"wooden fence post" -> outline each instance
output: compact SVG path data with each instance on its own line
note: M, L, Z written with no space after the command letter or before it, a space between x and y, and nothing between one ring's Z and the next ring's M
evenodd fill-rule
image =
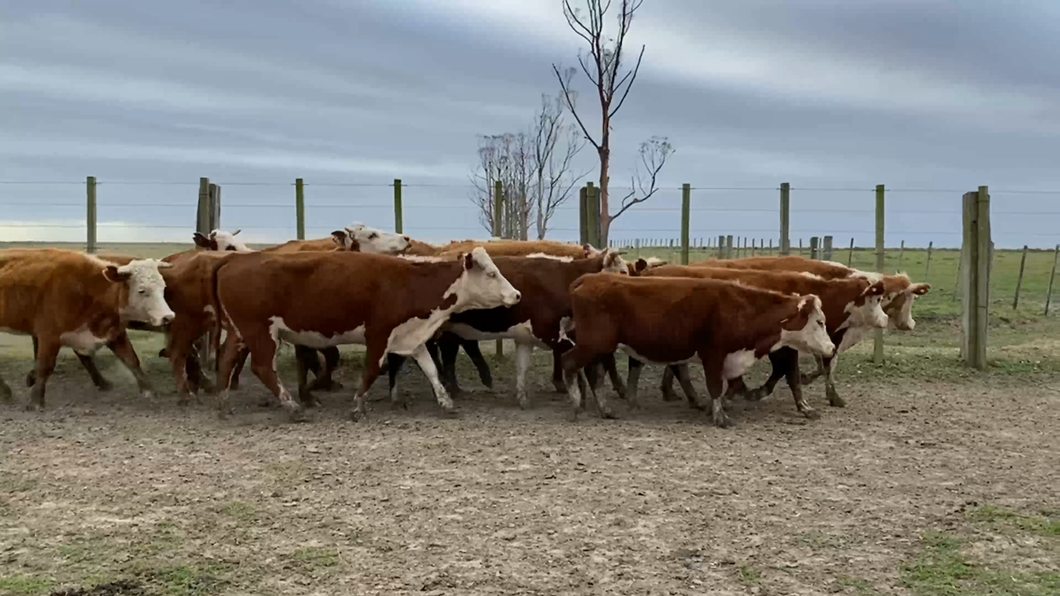
M580 239L579 243L584 246L588 241L588 226L589 222L587 198L587 187L583 186L579 191L579 208L580 226L579 231L580 235Z
M852 268L852 263L854 248L855 238L851 237L848 253L848 261L847 266Z
M502 233L503 223L503 208L504 204L503 191L504 191L502 182L498 180L494 183L493 202L493 236L500 237ZM497 338L495 348L497 357L503 357L503 340Z
M1018 276L1014 297L1013 306L1013 310L1017 310L1020 295L1025 266L1028 250L1028 246L1024 245L1022 253Z
M96 190L96 177L89 175L86 179L86 196L87 200L86 217L86 226L87 230L86 243L86 252L93 254L97 252L97 213Z
M1048 288L1045 307L1045 315L1048 315L1050 306L1052 293L1053 289L1053 285L1056 275L1058 258L1060 258L1060 244L1058 244L1055 249L1054 254L1054 261L1051 272Z
M726 235L726 246L725 253L727 259L733 259L733 235Z
M819 259L819 238L816 236L811 236L809 244L810 254L810 259L816 260Z
M211 230L221 228L221 193L222 189L221 185L211 183L209 189L209 223Z
M925 268L924 281L929 283L930 269L931 262L932 258L933 248L933 241L929 241L929 244L927 252L926 263Z
M395 225L395 232L399 234L403 234L403 212L402 181L399 179L394 179L394 203Z
M210 183L208 177L201 177L200 182L198 198L197 217L196 230L201 234L208 236L212 230L210 227L210 216L211 212L210 203Z
M876 186L875 240L876 258L876 268L878 273L885 274L885 186L881 184ZM876 329L874 335L874 348L873 359L876 364L882 364L884 355L883 344L883 329Z
M689 244L691 188L690 183L684 183L682 186L681 241L681 265L688 265L689 261Z
M752 238L751 241L751 249L750 256L752 257L756 256L756 239Z
M586 186L587 224L587 242L595 248L601 249L602 231L600 225L600 201L599 188L595 187L592 182L588 182Z
M904 253L905 243L902 239L900 246L899 258L898 259L897 271L902 272L902 265L904 258Z
M822 257L823 260L830 261L832 260L833 250L833 237L829 235L830 236L824 236L823 242Z
M724 259L725 257L724 249L725 245L725 239L724 235L718 235L717 253L718 252L717 259Z
M964 272L961 278L963 291L961 356L967 366L982 370L986 368L989 304L989 282L992 251L988 187L982 185L977 192L966 193L963 197L963 217L962 268Z
M801 238L800 236L799 243L799 256L803 256L804 254L803 243Z
M634 241L635 255L638 259L641 257L641 242L640 238L636 238Z
M791 250L790 239L790 183L785 182L780 185L780 235L779 244L780 254L784 256L790 255Z
M301 178L296 178L295 182L296 206L296 238L299 240L305 240L306 231L305 230L305 214L304 191L304 180Z
M768 250L767 254L769 255L772 255L773 249L772 239L770 237L769 242Z

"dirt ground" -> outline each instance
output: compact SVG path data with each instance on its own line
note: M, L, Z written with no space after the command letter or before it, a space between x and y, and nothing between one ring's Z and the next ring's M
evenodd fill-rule
M213 594L775 594L1047 594L1060 585L1060 480L1060 378L1004 376L975 383L859 377L853 367L840 368L839 390L850 406L829 408L820 381L806 390L822 419L801 419L785 387L760 404L735 403L733 430L716 429L704 414L658 397L659 368L647 366L642 381L643 410L631 411L616 401L619 420L600 420L591 409L571 424L566 399L550 387L548 355L536 352L531 410L521 412L513 398L512 360L493 365L496 391L485 390L462 355L460 415L443 417L422 374L414 368L400 378L413 403L408 411L390 409L384 378L375 384L368 422L347 420L358 366L345 351L341 378L348 390L320 395L325 405L304 424L290 424L279 410L256 405L265 390L247 368L236 396L237 416L220 422L207 395L202 405L178 409L166 363L139 344L138 350L160 391L151 401L138 398L131 377L112 360L100 357L104 373L118 386L109 393L97 393L72 357L66 353L50 386L46 413L23 413L25 359L0 361L0 372L15 389L18 403L0 406L0 594ZM988 582L1017 576L1025 591L943 591L954 560L1001 575L963 576L954 581Z

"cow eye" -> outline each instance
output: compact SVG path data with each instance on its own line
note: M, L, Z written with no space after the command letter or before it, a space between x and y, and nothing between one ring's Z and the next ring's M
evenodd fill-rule
M147 293L146 289L141 288L138 292L140 295L144 295Z
M825 322L821 320L818 320L818 322L819 326L824 327L825 327Z
M378 234L373 232L373 233L370 234L368 238L371 240L378 238Z
M496 273L494 272L490 272L486 275L490 278L496 278Z

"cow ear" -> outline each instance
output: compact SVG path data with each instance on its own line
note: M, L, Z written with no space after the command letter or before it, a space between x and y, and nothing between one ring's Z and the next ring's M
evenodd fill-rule
M101 271L103 275L108 281L115 283L120 283L126 281L132 275L129 273L125 273L119 272L118 267L114 265L110 265Z
M872 284L864 290L863 295L868 296L875 296L884 294L884 284L882 280L880 280Z
M211 230L209 237L212 240L216 240L217 230L213 230L212 232Z
M195 232L193 235L193 240L194 244L200 247L207 249L216 249L216 244L199 232Z
M649 266L646 260L640 257L635 264L635 269L638 273L643 271Z
M473 256L471 253L466 253L461 255L464 270L469 271L473 269L475 264Z
M238 235L241 231L241 229L236 229L235 231L231 232L232 237L233 236Z
M172 268L173 267L172 263L165 261L161 260L157 260L156 262L157 264L157 268L160 269Z
M334 243L340 247L345 248L348 235L346 231L342 230L336 230L331 233L331 236Z
M918 296L922 296L927 294L931 288L930 284L924 283L912 284L911 289L912 293Z
M587 244L583 245L584 256L587 258L591 256L593 252L591 245L587 243Z

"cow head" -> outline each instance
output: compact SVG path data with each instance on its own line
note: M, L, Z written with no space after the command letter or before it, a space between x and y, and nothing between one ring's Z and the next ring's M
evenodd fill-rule
M930 285L926 283L911 283L906 275L897 276L889 276L884 279L887 291L884 296L882 306L889 318L891 326L901 331L912 331L915 327L915 321L912 315L913 305L917 298L928 293Z
M622 258L620 252L613 248L609 248L604 251L603 267L602 272L619 274L624 275L629 275L629 265Z
M629 263L628 266L630 274L636 275L647 269L664 265L668 262L654 257L649 257L646 259L639 257L635 263Z
M445 298L455 294L456 301L455 308L460 311L474 309L488 309L503 306L511 307L519 303L522 296L501 273L486 251L481 247L475 247L471 252L462 254L459 258L463 270L460 276L446 293Z
M164 299L165 283L159 269L173 267L170 263L152 259L139 259L122 266L108 265L102 272L103 276L112 283L125 285L119 305L119 311L122 319L146 323L155 326L161 326L170 322L175 318L175 314Z
M584 257L587 258L592 258L598 255L602 254L603 251L595 248L587 243L583 245Z
M387 232L366 226L362 223L357 223L332 233L332 239L341 249L369 253L394 255L406 253L411 247L411 239L406 235Z
M819 297L812 294L801 295L796 315L781 320L781 345L817 355L828 357L834 353L835 345L831 340L827 331L825 317Z
M196 245L204 249L214 251L222 251L251 252L251 249L234 237L240 233L240 228L231 233L215 229L207 236L195 231L193 235L193 240Z
M862 293L858 300L848 307L850 314L849 327L887 328L889 318L881 307L885 289L884 282L880 280L870 284Z

